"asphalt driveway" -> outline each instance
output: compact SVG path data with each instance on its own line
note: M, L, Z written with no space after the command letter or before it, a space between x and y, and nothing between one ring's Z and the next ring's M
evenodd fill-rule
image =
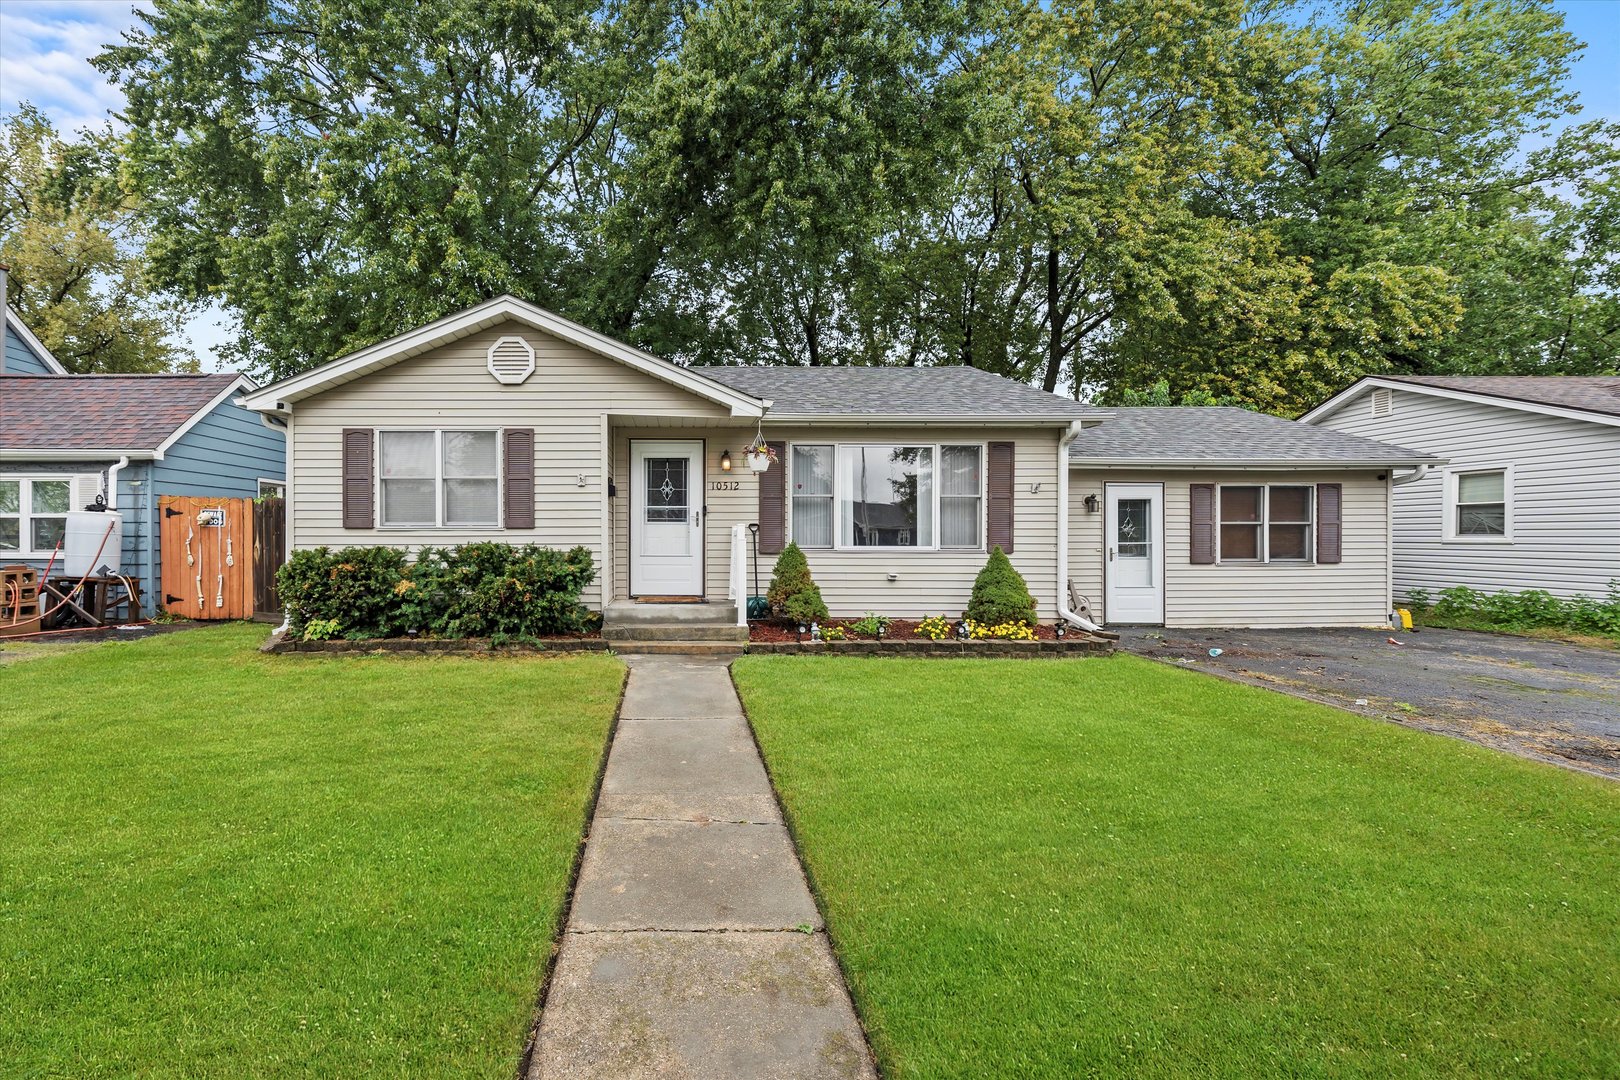
M1520 754L1620 779L1620 652L1502 635L1435 629L1403 633L1363 629L1265 630L1164 630L1126 629L1119 644L1128 651Z

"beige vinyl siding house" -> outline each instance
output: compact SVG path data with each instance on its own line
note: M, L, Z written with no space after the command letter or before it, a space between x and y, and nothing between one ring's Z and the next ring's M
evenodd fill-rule
M1306 424L1376 439L1394 439L1447 459L1446 466L1394 491L1394 583L1398 596L1418 587L1432 594L1456 585L1487 592L1543 589L1563 597L1606 594L1611 580L1620 579L1620 377L1436 377L1365 379L1302 418Z
M1164 496L1164 625L1174 627L1279 627L1384 625L1390 610L1388 479L1373 471L1306 470L1260 472L1126 469L1105 471L1077 468L1073 474L1070 504L1070 573L1078 590L1092 599L1103 621L1111 620L1104 595L1108 556L1103 513L1086 510L1085 495L1094 493L1101 502L1108 484L1162 484ZM1342 561L1321 565L1313 560L1260 562L1228 559L1207 566L1190 562L1190 494L1193 484L1307 486L1331 483L1343 485Z
M633 349L510 297L502 297L248 395L245 403L287 424L289 546L387 545L414 549L489 540L591 550L599 573L584 602L609 613L634 603L701 602L737 615L736 602L768 583L774 556L789 539L801 544L833 617L960 615L992 546L1002 546L1030 586L1041 620L1074 619L1069 587L1091 595L1103 617L1123 566L1104 557L1116 515L1159 514L1151 545L1127 544L1124 551L1153 550L1151 601L1116 619L1180 625L1354 625L1382 621L1388 609L1388 471L1422 457L1394 447L1230 410L1102 410L969 368L684 368ZM1272 498L1276 516L1311 505L1312 523L1277 527L1298 548L1310 529L1313 559L1284 566L1284 557L1245 565L1233 557L1188 562L1199 528L1193 486L1207 478L1288 481ZM1275 445L1264 474L1241 462L1219 474L1162 449L1253 447L1258 423ZM777 450L778 460L762 475L744 467L744 449L760 438ZM1318 484L1341 512L1314 524ZM1153 498L1116 499L1130 482L1155 485ZM758 526L759 559L753 562L746 526ZM1085 508L1086 493L1099 496L1097 512ZM739 558L748 572L737 588Z

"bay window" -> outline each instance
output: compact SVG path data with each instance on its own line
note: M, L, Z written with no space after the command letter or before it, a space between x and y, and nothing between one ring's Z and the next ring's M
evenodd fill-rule
M1219 558L1220 562L1311 562L1314 556L1314 488L1307 485L1220 485L1218 498Z
M981 445L891 444L795 444L790 451L789 489L792 539L802 547L916 549L983 548L984 452Z
M432 430L428 431L383 431L379 433L381 524L386 527L423 526L493 527L499 524L499 443L497 431Z
M34 552L49 553L61 542L65 534L66 516L71 507L71 477L58 478L0 477L0 553Z

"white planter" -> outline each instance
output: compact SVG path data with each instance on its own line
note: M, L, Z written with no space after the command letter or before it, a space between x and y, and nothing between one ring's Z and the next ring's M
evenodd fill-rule
M745 453L744 458L747 468L754 473L763 473L768 471L771 462L768 453Z

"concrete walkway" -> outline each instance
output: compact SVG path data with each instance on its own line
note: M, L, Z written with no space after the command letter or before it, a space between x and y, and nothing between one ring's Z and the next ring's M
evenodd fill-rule
M530 1080L557 1078L875 1078L871 1057L723 661L685 657L629 656L630 678L529 1071Z

